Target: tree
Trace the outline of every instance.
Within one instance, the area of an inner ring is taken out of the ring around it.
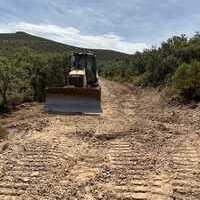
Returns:
[[[182,97],[187,100],[200,100],[200,62],[196,61],[194,61],[190,64],[185,64],[185,63],[179,66],[173,77],[173,84],[174,86],[178,91],[181,97]]]
[[[1,109],[4,110],[8,108],[8,96],[11,91],[16,87],[16,69],[12,62],[6,58],[1,57],[0,60],[0,89],[1,105]]]

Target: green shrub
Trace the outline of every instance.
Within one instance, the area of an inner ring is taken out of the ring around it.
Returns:
[[[185,64],[185,63],[179,66],[175,73],[173,77],[173,86],[177,91],[179,96],[185,100],[200,100],[200,62],[196,61],[194,61],[190,64]]]

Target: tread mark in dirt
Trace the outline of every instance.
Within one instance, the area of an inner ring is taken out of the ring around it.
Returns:
[[[60,152],[54,149],[49,148],[48,144],[42,143],[36,142],[38,143],[31,143],[27,145],[26,151],[16,154],[13,153],[13,156],[8,157],[13,159],[7,159],[7,155],[1,155],[0,160],[1,164],[3,163],[1,170],[0,179],[0,199],[20,199],[20,196],[24,194],[29,189],[40,183],[45,183],[47,179],[47,175],[48,171],[52,169],[54,166],[56,167],[59,157]]]
[[[200,168],[199,163],[200,159],[198,155],[198,153],[194,146],[191,144],[189,140],[188,140],[184,142],[179,146],[178,146],[172,156],[173,162],[174,174],[174,178],[172,183],[173,189],[173,196],[178,199],[190,199],[195,200],[200,199]]]
[[[114,194],[117,198],[122,199],[126,199],[145,200],[150,199],[168,200],[172,199],[170,195],[166,189],[160,186],[162,181],[161,177],[152,177],[150,178],[148,161],[146,160],[145,155],[141,148],[133,150],[129,141],[118,139],[116,140],[111,142],[109,156],[110,154],[111,165],[114,173],[116,177],[115,182],[112,188],[114,188]]]

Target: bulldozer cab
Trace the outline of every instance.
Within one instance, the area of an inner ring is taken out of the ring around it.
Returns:
[[[87,66],[87,54],[79,53],[73,53],[70,57],[70,61],[72,70],[82,70],[86,68]]]
[[[97,74],[96,59],[95,55],[90,53],[73,53],[70,57],[71,68],[74,74],[83,72],[82,73],[82,74],[85,73],[87,83],[86,81],[86,84],[88,86],[97,84]]]

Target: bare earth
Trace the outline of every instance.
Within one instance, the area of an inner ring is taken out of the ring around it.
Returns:
[[[103,80],[102,85],[102,100],[103,114],[99,116],[76,116],[50,115],[42,112],[42,105],[34,104],[21,106],[19,110],[9,115],[1,117],[0,122],[11,131],[7,139],[1,139],[0,146],[0,200],[17,199],[35,200],[39,199],[43,200],[68,199],[72,200],[79,199],[91,200],[96,199],[105,199],[110,200],[114,199],[155,200],[200,200],[200,106],[169,106],[164,104],[160,93],[153,90],[144,90],[131,86]]]

